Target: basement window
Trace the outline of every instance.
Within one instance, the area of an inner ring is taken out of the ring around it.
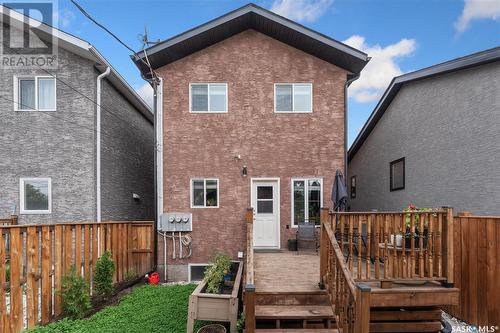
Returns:
[[[405,186],[405,159],[404,157],[397,160],[390,162],[390,191],[404,190]]]
[[[218,208],[219,202],[219,183],[218,179],[191,179],[191,208]]]
[[[197,113],[224,113],[228,111],[227,104],[228,104],[227,83],[196,83],[194,84],[190,84],[190,112]]]
[[[188,264],[188,282],[198,282],[202,281],[204,277],[204,273],[206,269],[209,265],[207,264]]]

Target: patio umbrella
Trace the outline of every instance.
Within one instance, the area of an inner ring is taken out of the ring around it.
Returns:
[[[347,190],[344,183],[342,171],[338,170],[337,169],[332,189],[331,199],[334,205],[334,211],[342,211],[346,209],[347,199],[348,195],[347,194]]]

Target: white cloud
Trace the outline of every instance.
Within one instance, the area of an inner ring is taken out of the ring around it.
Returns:
[[[364,37],[358,35],[354,35],[342,42],[368,54],[372,58],[361,73],[361,77],[352,84],[349,89],[349,95],[358,102],[362,103],[375,101],[379,99],[393,77],[404,74],[396,62],[398,58],[410,55],[413,53],[417,45],[416,40],[403,38],[397,43],[388,45],[384,47],[377,45],[369,46],[365,41]]]
[[[61,10],[59,10],[53,13],[53,20],[56,26],[60,28],[68,28],[72,22],[76,19],[76,15],[70,10],[68,8],[64,8]]]
[[[483,19],[487,19],[500,20],[500,0],[465,0],[464,8],[461,15],[455,24],[455,27],[458,32],[462,32],[467,29],[471,21]]]
[[[295,21],[304,22],[313,22],[315,21],[326,12],[333,2],[333,0],[274,0],[274,1],[271,7],[271,11]]]
[[[150,107],[153,107],[153,90],[149,83],[145,83],[144,85],[137,89],[135,90]]]

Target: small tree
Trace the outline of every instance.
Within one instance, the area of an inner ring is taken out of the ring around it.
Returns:
[[[70,269],[70,270],[62,279],[61,289],[62,305],[62,311],[64,315],[73,319],[80,319],[84,317],[91,308],[89,292],[88,286],[84,278],[80,276],[77,276],[74,264]]]
[[[115,270],[115,266],[113,261],[111,257],[111,253],[109,251],[105,251],[99,258],[96,263],[96,267],[94,275],[94,290],[98,295],[102,295],[109,296],[113,291],[113,274]]]

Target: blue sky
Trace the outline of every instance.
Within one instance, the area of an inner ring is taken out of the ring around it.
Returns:
[[[353,141],[393,76],[432,65],[444,61],[500,45],[500,0],[314,0],[254,0],[256,4],[275,11],[322,33],[361,49],[373,57],[371,63],[365,68],[360,79],[350,88],[349,143]],[[138,50],[142,47],[139,36],[146,26],[151,40],[166,39],[248,3],[248,1],[230,0],[191,0],[177,1],[169,0],[159,1],[77,0],[96,19],[105,25],[129,45]],[[135,88],[147,97],[147,91],[137,69],[129,57],[130,52],[87,19],[68,0],[59,0],[58,5],[58,20],[60,28],[92,43]]]

